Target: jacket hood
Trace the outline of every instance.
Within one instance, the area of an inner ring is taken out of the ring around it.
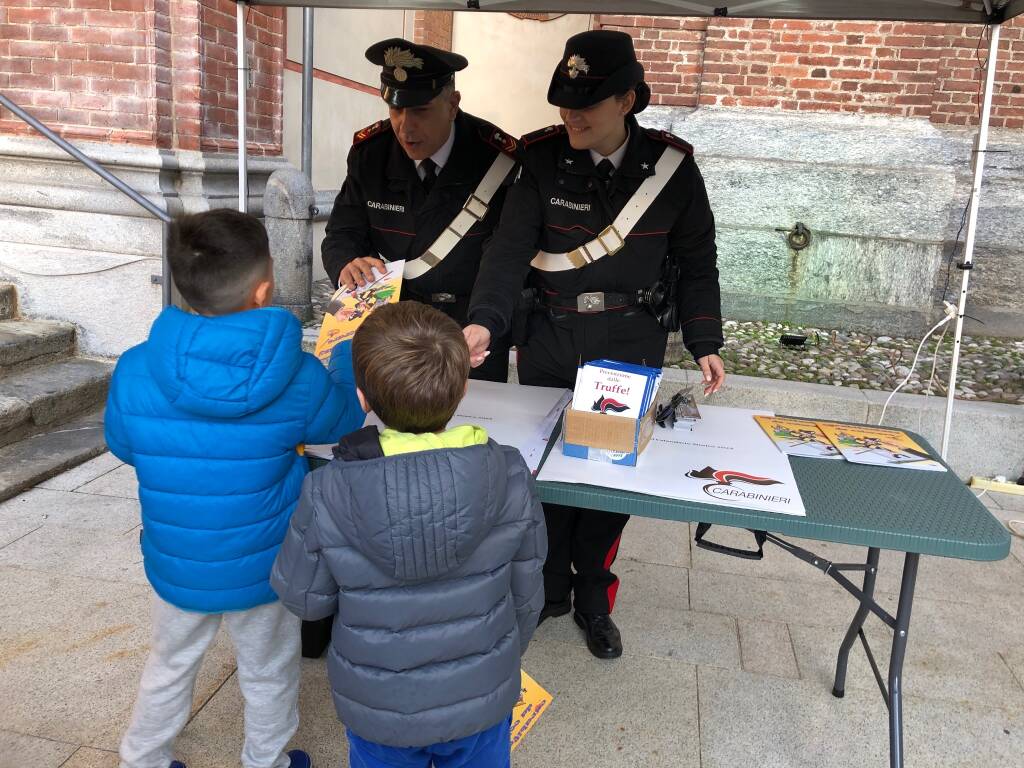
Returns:
[[[146,348],[146,360],[149,371],[168,400],[183,410],[207,417],[236,418],[261,410],[280,396],[299,370],[302,362],[301,327],[297,319],[286,310],[278,308],[266,308],[213,317],[194,315],[172,307],[164,310],[154,322]]]
[[[460,567],[473,553],[494,525],[506,496],[507,470],[503,449],[491,439],[486,444],[460,448],[428,450],[357,462],[333,461],[327,469],[344,473],[345,498],[325,498],[326,504],[348,504],[348,519],[361,552],[385,572],[400,581],[415,581],[437,578]],[[368,494],[355,489],[372,489]]]

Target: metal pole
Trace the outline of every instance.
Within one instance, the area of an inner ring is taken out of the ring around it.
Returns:
[[[247,6],[246,2],[236,2],[236,60],[237,82],[238,164],[238,210],[244,212],[248,210],[247,150],[246,141],[247,129],[246,120],[248,72],[246,49],[245,20]]]
[[[303,43],[302,88],[301,158],[301,171],[311,180],[312,167],[313,103],[313,71],[314,49],[314,8],[303,7]]]
[[[1000,25],[989,25],[990,37],[983,101],[973,161],[973,179],[962,268],[962,283],[958,306],[946,407],[940,453],[943,459],[947,458],[960,352],[970,273],[972,266],[978,214],[980,203],[995,75],[997,66]]]

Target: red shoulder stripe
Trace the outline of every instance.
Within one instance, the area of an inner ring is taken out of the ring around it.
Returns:
[[[526,134],[520,138],[520,142],[524,147],[529,146],[540,141],[565,134],[565,126],[560,124],[551,126]]]
[[[501,152],[513,157],[517,150],[518,144],[515,138],[495,126],[484,123],[480,128],[479,134],[483,141]]]
[[[372,137],[391,130],[391,125],[389,120],[381,120],[366,127],[361,129],[354,134],[353,140],[353,144],[357,145]]]
[[[694,150],[692,145],[670,132],[651,128],[645,129],[648,136],[653,140],[670,145],[690,155],[693,155]]]

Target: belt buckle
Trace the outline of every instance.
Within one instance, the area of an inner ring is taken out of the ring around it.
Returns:
[[[577,295],[577,309],[579,313],[596,313],[605,311],[605,292],[588,292]]]
[[[430,295],[431,303],[440,304],[449,304],[456,303],[456,297],[453,293],[435,293]]]
[[[478,197],[474,192],[469,197],[463,207],[464,210],[477,221],[482,220],[486,215],[489,208],[488,204]]]
[[[612,223],[604,229],[596,238],[601,245],[605,250],[607,255],[612,255],[616,253],[624,247],[625,243],[624,239]]]

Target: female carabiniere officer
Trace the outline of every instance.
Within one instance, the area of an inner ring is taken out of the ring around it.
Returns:
[[[578,364],[600,358],[662,366],[668,331],[682,326],[685,344],[703,369],[705,393],[715,392],[724,382],[724,369],[717,351],[723,343],[713,215],[690,146],[670,133],[641,128],[634,115],[646,107],[651,95],[628,34],[600,29],[571,36],[551,81],[547,101],[559,107],[563,123],[523,136],[520,175],[510,189],[498,228],[484,255],[471,300],[465,332],[474,364],[481,362],[492,339],[502,338],[512,327],[514,310],[520,332],[518,372],[522,384],[573,388]],[[576,623],[585,631],[589,651],[601,659],[621,656],[621,637],[610,616],[619,582],[611,570],[627,515],[545,505],[550,550],[544,570],[546,605],[540,619],[567,614],[572,606]]]

